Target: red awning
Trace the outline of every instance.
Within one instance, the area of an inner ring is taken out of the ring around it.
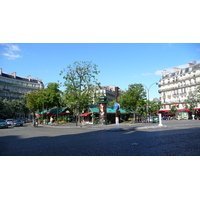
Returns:
[[[169,110],[159,110],[158,112],[160,113],[167,112],[169,112]],[[158,113],[157,112],[156,110],[154,113]]]
[[[179,109],[176,111],[181,111],[190,112],[190,110],[188,109]]]
[[[79,115],[83,117],[84,115],[84,117],[89,115],[93,113],[83,113]]]
[[[168,113],[163,113],[163,115],[166,115],[164,116],[169,115],[174,115],[176,114]]]
[[[72,115],[72,113],[59,113],[59,115]]]

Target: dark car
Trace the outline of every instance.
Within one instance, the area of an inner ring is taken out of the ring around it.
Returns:
[[[13,124],[15,127],[18,126],[23,126],[23,122],[20,120],[15,120],[14,119]]]
[[[6,121],[2,119],[0,119],[0,128],[8,128],[8,125]]]
[[[18,119],[20,120],[24,123],[22,124],[27,123],[27,119],[23,118],[22,119]]]
[[[168,117],[163,117],[162,120],[168,120],[170,118]]]

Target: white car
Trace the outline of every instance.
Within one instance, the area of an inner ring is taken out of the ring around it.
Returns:
[[[6,119],[6,124],[7,122],[8,126],[13,126],[14,124],[13,120],[14,122],[14,119]]]

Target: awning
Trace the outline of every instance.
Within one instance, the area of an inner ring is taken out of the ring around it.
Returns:
[[[190,110],[188,109],[179,109],[176,111],[181,111],[190,112]]]
[[[66,107],[61,108],[57,109],[59,108],[53,108],[49,110],[45,110],[40,113],[40,114],[53,116],[54,115],[60,114],[61,115],[65,115],[66,113],[66,115],[70,113],[69,109]]]
[[[91,114],[93,113],[83,113],[78,116],[80,116],[85,117],[90,115]]]
[[[116,113],[116,110],[112,108],[107,108],[106,110],[107,114],[112,114]],[[99,108],[89,108],[89,110],[93,113],[99,113]],[[128,111],[123,109],[119,109],[120,113],[123,114],[128,114],[132,112],[130,111]]]
[[[168,110],[160,110],[158,111],[154,111],[154,113],[158,113],[156,112],[161,113],[168,113],[170,111]]]
[[[169,112],[169,110],[161,110],[158,112]]]

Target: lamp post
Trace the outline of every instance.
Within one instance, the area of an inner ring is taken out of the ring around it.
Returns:
[[[46,83],[43,88],[42,91],[43,89],[43,113],[44,111],[44,91],[47,84],[48,84],[50,83]],[[42,125],[44,122],[44,112],[42,115]]]
[[[147,108],[148,122],[150,121],[149,108],[149,93],[150,89],[154,84],[159,85],[157,84],[159,83],[155,82],[148,87],[146,85],[142,84],[147,90],[148,94]]]

